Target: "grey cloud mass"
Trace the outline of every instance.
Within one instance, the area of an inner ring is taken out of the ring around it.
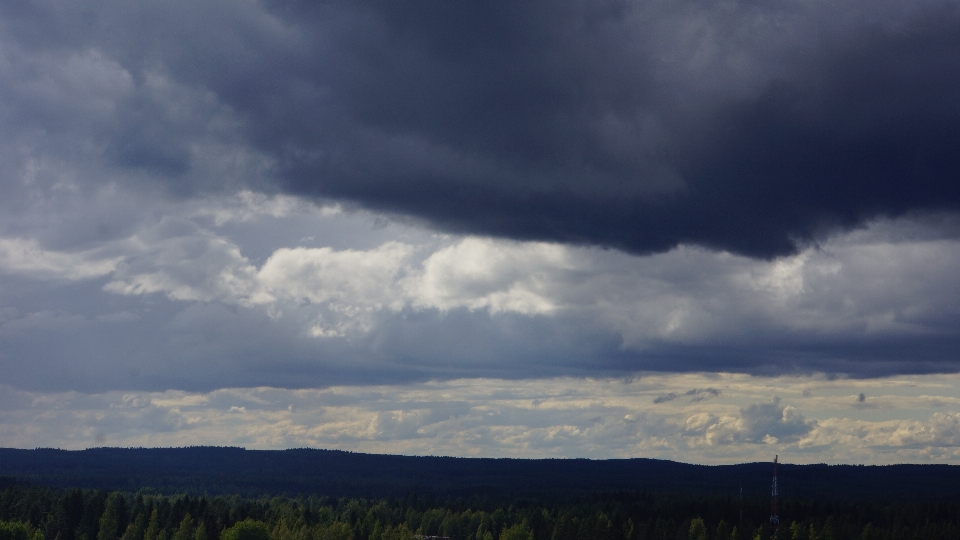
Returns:
[[[347,384],[382,384],[465,377],[626,376],[639,371],[729,371],[764,374],[821,372],[859,376],[956,371],[960,342],[955,325],[960,287],[955,270],[960,260],[960,241],[940,237],[940,223],[879,223],[856,233],[840,236],[792,256],[766,261],[687,246],[643,258],[616,251],[557,244],[438,234],[402,224],[379,224],[377,216],[303,204],[299,199],[243,194],[228,200],[142,203],[152,218],[142,217],[133,235],[70,250],[50,249],[33,239],[0,236],[0,363],[7,383],[42,391],[139,389],[208,391],[224,387],[270,386],[300,388]],[[656,395],[652,402],[702,402],[719,396],[717,388],[704,386]]]
[[[83,418],[63,443],[202,444],[200,425],[216,426],[220,442],[268,447],[302,444],[380,451],[607,456],[681,453],[703,460],[752,459],[771,444],[816,459],[827,448],[835,461],[886,450],[905,459],[957,461],[958,403],[930,374],[960,373],[960,4],[943,0],[618,1],[444,2],[212,0],[119,2],[0,1],[0,436],[57,445],[55,434]],[[339,426],[336,413],[311,427],[311,412],[296,414],[298,391],[306,411],[338,410],[353,419]],[[625,402],[611,407],[602,395],[623,379]],[[825,380],[858,379],[828,396],[818,394]],[[278,409],[263,410],[253,397],[274,393]],[[916,379],[931,383],[929,395],[909,395]],[[642,386],[658,373],[677,378],[669,384]],[[501,386],[519,398],[495,408]],[[770,377],[804,381],[769,388]],[[477,393],[461,404],[457,392]]]
[[[767,437],[774,437],[785,442],[797,440],[811,431],[816,425],[816,421],[808,421],[794,409],[786,406],[780,406],[780,397],[775,397],[768,403],[757,403],[740,410],[740,415],[744,425],[745,439],[750,442],[760,442]]]
[[[422,2],[413,7],[392,2],[320,2],[18,3],[2,7],[8,76],[20,82],[9,86],[8,126],[43,132],[44,144],[69,146],[81,133],[88,143],[67,151],[95,156],[125,171],[138,170],[180,195],[239,181],[298,194],[347,200],[375,209],[416,216],[446,230],[611,246],[642,254],[691,243],[761,257],[783,255],[834,230],[877,218],[956,209],[960,203],[956,89],[960,80],[960,9],[953,1],[799,2],[766,2]],[[217,143],[265,166],[270,174],[234,178],[200,173]]]
[[[704,389],[692,389],[682,393],[672,392],[666,394],[662,394],[653,399],[653,403],[657,404],[669,402],[682,396],[689,397],[689,402],[697,402],[720,395],[720,391],[713,388],[706,388]]]

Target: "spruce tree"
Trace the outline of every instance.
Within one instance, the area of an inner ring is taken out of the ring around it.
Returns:
[[[117,540],[117,531],[119,526],[118,519],[114,505],[108,501],[106,505],[103,513],[99,521],[99,531],[97,535],[97,540]]]
[[[702,518],[700,517],[695,517],[691,522],[689,529],[689,540],[708,540],[706,527]]]
[[[158,512],[156,508],[154,508],[151,513],[147,529],[146,529],[143,540],[158,540],[159,535],[160,531],[159,523]]]
[[[172,540],[195,540],[195,529],[193,520],[190,514],[188,512],[182,520],[178,529],[174,534]]]

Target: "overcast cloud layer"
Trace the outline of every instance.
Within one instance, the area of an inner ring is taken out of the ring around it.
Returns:
[[[960,379],[956,375],[877,379],[865,381],[827,380],[821,377],[760,378],[727,374],[644,375],[629,379],[550,379],[524,382],[484,379],[459,380],[400,386],[342,386],[319,390],[285,390],[273,388],[225,389],[207,393],[176,392],[36,393],[6,389],[0,405],[0,435],[7,445],[23,447],[157,446],[213,444],[261,448],[320,447],[379,453],[499,457],[583,457],[596,458],[651,457],[710,464],[769,460],[774,453],[787,463],[960,463]]]
[[[960,372],[960,27],[960,5],[947,1],[598,2],[291,2],[205,0],[185,2],[0,2],[0,385],[0,399],[22,404],[4,413],[2,444],[82,446],[98,428],[52,438],[59,424],[37,419],[76,406],[92,418],[114,409],[128,394],[146,404],[178,395],[205,400],[224,393],[307,392],[310,411],[324,407],[324,388],[347,388],[366,415],[378,407],[364,401],[370,384],[407,411],[405,388],[474,388],[476,396],[499,384],[524,397],[541,385],[582,386],[597,400],[608,381],[643,373],[735,373],[763,387],[767,376],[870,378]],[[839,459],[854,447],[883,462],[878,447],[809,442],[846,416],[789,403],[787,392],[751,392],[733,408],[708,410],[647,418],[705,438],[753,448],[767,436]],[[566,443],[544,451],[517,443],[417,443],[386,435],[348,444],[292,432],[248,439],[260,447],[308,444],[372,450],[495,455],[622,455],[655,451],[641,442]],[[945,436],[902,459],[956,459],[955,405],[908,420]],[[654,406],[711,400],[721,395],[700,384],[673,386],[601,415],[634,415]],[[673,432],[659,457],[674,451],[706,461],[747,457]],[[203,444],[194,432],[133,427],[112,441]],[[253,415],[244,429],[269,431],[270,416]],[[908,421],[885,408],[869,422]],[[463,411],[495,406],[477,396]],[[559,416],[535,422],[564,427]]]

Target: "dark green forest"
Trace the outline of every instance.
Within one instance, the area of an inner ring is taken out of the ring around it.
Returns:
[[[239,495],[250,498],[275,495],[368,498],[404,497],[411,492],[448,498],[486,496],[498,499],[533,498],[545,501],[599,493],[644,491],[712,495],[735,495],[741,486],[745,497],[768,497],[773,469],[772,462],[709,466],[646,458],[597,460],[577,459],[504,459],[382,455],[316,449],[262,450],[216,447],[190,447],[186,448],[99,448],[77,451],[49,449],[32,450],[0,448],[0,475],[51,487],[136,492],[148,486],[164,494],[188,494]],[[838,501],[960,501],[960,465],[899,465],[877,466],[779,464],[780,495],[787,498]]]
[[[100,448],[80,451],[0,449],[0,540],[385,540],[438,537],[460,540],[747,540],[770,538],[774,532],[769,523],[772,463],[708,466],[649,459],[592,460],[576,459],[486,459],[379,455],[310,449],[255,451],[238,448],[197,447],[168,449]],[[779,470],[779,539],[792,540],[960,540],[960,467],[944,465],[906,465],[874,466],[781,464]]]
[[[771,537],[768,500],[758,497],[744,500],[740,519],[740,498],[643,492],[598,494],[545,503],[534,499],[442,498],[412,494],[401,498],[266,497],[161,495],[151,491],[129,492],[48,488],[7,480],[0,499],[0,540],[395,540],[434,536],[460,540],[748,540]],[[776,538],[789,540],[960,539],[960,505],[956,502],[835,502],[783,499],[780,506],[781,525]]]

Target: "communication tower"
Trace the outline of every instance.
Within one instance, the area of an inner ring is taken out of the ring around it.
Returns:
[[[779,523],[778,506],[778,494],[777,471],[778,454],[777,456],[775,456],[771,496],[771,510],[770,523],[773,529],[772,538],[776,540],[777,531]]]

